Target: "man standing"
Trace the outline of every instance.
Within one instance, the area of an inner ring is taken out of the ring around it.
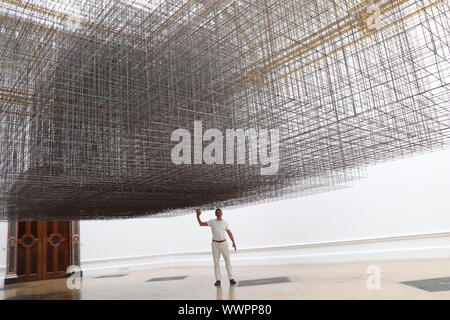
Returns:
[[[221,209],[216,209],[215,214],[217,219],[213,219],[206,222],[202,222],[200,218],[201,213],[201,209],[196,209],[196,213],[198,222],[200,226],[207,226],[211,227],[212,235],[212,251],[214,263],[214,270],[216,279],[215,286],[221,286],[220,261],[220,255],[222,254],[225,262],[228,275],[231,285],[235,285],[236,281],[233,278],[228,245],[226,238],[225,232],[228,234],[232,242],[232,246],[236,251],[236,246],[234,238],[232,233],[226,221],[222,219],[223,214]]]

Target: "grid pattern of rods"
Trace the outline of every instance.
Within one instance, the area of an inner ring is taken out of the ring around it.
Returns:
[[[365,177],[366,166],[448,147],[450,135],[449,1],[443,0],[74,0],[0,0],[0,219],[92,219],[180,214],[195,207],[238,206],[348,187],[356,179]],[[280,133],[279,172],[274,175],[260,175],[260,165],[175,165],[171,160],[171,133],[179,127],[193,131],[194,121],[202,121],[204,129],[278,129]],[[371,6],[379,7],[380,28],[371,27]]]

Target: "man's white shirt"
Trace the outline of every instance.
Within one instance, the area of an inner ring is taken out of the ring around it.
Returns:
[[[226,221],[222,219],[222,220],[213,219],[206,222],[211,228],[212,234],[212,238],[217,241],[226,240],[226,230],[229,230],[229,226],[227,222]]]

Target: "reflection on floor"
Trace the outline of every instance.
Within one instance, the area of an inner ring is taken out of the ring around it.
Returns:
[[[273,284],[277,283],[290,282],[289,278],[287,277],[277,277],[273,278],[269,278],[257,279],[245,280],[239,281],[238,285],[239,287],[250,286],[260,285]]]
[[[164,277],[154,278],[147,280],[147,282],[162,281],[167,281],[178,280],[182,280],[188,277],[189,276],[174,276],[172,277]]]
[[[269,299],[450,299],[450,287],[441,285],[448,280],[443,279],[423,282],[440,287],[440,291],[428,291],[414,285],[419,280],[450,278],[450,259],[379,261],[324,264],[234,266],[234,272],[237,276],[238,285],[231,287],[223,274],[222,287],[214,287],[213,267],[197,267],[169,268],[130,272],[124,275],[121,270],[103,277],[85,277],[74,282],[69,279],[63,279],[14,284],[0,289],[0,299],[176,299],[224,299],[250,299],[254,300]],[[381,275],[379,282],[376,276]]]
[[[450,277],[444,277],[446,278],[425,279],[425,280],[407,281],[402,283],[413,286],[418,288],[424,290],[431,292],[448,291],[450,291]]]
[[[105,275],[97,277],[96,278],[96,279],[109,278],[115,278],[127,276],[129,274],[112,274],[110,275]]]

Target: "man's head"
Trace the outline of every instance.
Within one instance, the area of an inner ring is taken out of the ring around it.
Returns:
[[[218,208],[218,209],[215,210],[215,214],[217,218],[218,219],[220,220],[221,219],[223,215],[222,210]]]

